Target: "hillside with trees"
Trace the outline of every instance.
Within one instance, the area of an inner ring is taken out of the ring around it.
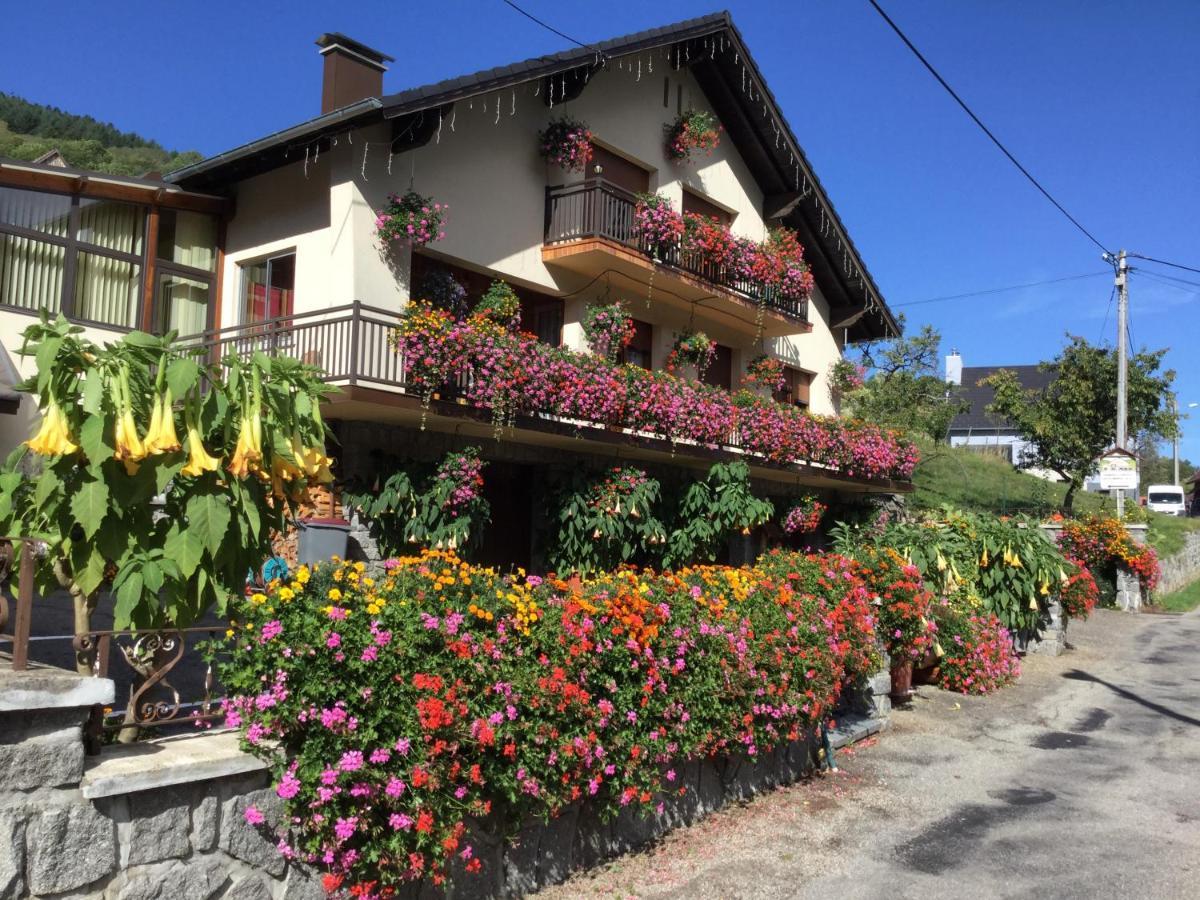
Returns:
[[[167,172],[201,159],[202,155],[195,151],[167,150],[159,143],[132,132],[123,132],[111,123],[102,122],[90,116],[68,113],[57,107],[34,103],[0,91],[0,155],[23,160],[32,160],[56,148],[71,166],[121,175],[140,175],[150,171]]]

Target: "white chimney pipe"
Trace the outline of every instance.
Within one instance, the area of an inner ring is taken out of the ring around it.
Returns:
[[[961,386],[962,382],[962,375],[963,363],[962,358],[956,349],[952,349],[950,353],[945,359],[945,378],[946,382],[954,385]]]

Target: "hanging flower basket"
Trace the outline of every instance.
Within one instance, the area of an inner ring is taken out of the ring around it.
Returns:
[[[807,495],[794,505],[785,516],[782,526],[784,531],[789,534],[803,534],[810,533],[816,530],[828,507],[811,495]]]
[[[764,353],[753,358],[748,365],[746,373],[743,379],[743,384],[748,388],[765,394],[770,395],[782,390],[786,387],[785,371],[786,367],[782,360]]]
[[[687,367],[695,367],[697,377],[702,377],[715,357],[716,349],[716,342],[711,340],[705,333],[688,330],[677,336],[667,359],[667,371],[673,371]]]
[[[492,282],[488,290],[482,296],[474,307],[473,315],[486,319],[509,330],[515,331],[520,325],[520,300],[512,287],[502,280],[497,280]]]
[[[550,122],[538,135],[540,155],[550,164],[557,166],[567,171],[585,172],[593,154],[592,145],[593,136],[585,123],[567,116],[563,116]]]
[[[378,213],[375,225],[377,235],[382,242],[407,241],[416,246],[423,246],[446,237],[442,227],[448,207],[410,190],[402,196],[395,194],[388,195],[388,204]]]
[[[582,322],[583,330],[589,346],[596,355],[610,361],[615,361],[621,351],[631,343],[635,336],[634,320],[626,313],[623,303],[618,302],[610,304],[589,306],[585,309]]]
[[[667,127],[667,139],[666,152],[669,158],[678,161],[689,161],[697,151],[703,151],[709,156],[719,144],[722,127],[715,116],[710,112],[688,109],[678,116],[674,122]]]

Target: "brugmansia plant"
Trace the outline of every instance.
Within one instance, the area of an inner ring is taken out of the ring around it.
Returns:
[[[772,501],[754,496],[751,490],[749,468],[743,460],[730,463],[716,463],[710,469],[706,478],[692,482],[684,492],[677,514],[679,524],[670,535],[664,560],[664,565],[677,566],[699,562],[713,562],[730,534],[749,534],[752,528],[765,524],[775,512]]]
[[[228,358],[219,367],[202,364],[192,351],[172,347],[173,333],[161,338],[137,331],[101,348],[61,317],[53,322],[44,314],[41,322],[26,329],[21,354],[36,357],[37,373],[19,388],[36,395],[43,417],[37,433],[11,455],[0,472],[0,525],[5,533],[29,535],[48,545],[36,568],[40,590],[68,589],[75,602],[76,632],[86,632],[101,589],[114,591],[115,628],[186,627],[213,605],[223,608],[229,596],[243,591],[247,574],[271,555],[271,533],[284,529],[290,508],[313,484],[331,480],[319,404],[327,390],[313,368],[287,358]]]
[[[611,470],[599,479],[576,473],[569,484],[559,492],[558,505],[559,529],[549,556],[550,565],[560,574],[588,574],[617,567],[625,563],[644,564],[657,559],[667,538],[665,525],[652,512],[659,501],[661,489],[660,483],[635,467],[617,468]]]

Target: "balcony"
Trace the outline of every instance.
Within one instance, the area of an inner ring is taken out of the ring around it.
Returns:
[[[214,363],[229,356],[245,357],[260,351],[271,356],[289,356],[322,369],[327,382],[338,387],[323,409],[326,419],[379,422],[457,434],[466,440],[485,441],[499,437],[553,453],[583,452],[703,470],[717,460],[746,459],[756,478],[860,492],[911,491],[909,483],[891,477],[852,477],[830,464],[793,456],[782,460],[770,452],[771,427],[762,423],[734,424],[719,434],[708,428],[708,438],[694,439],[645,426],[630,425],[623,413],[603,422],[577,418],[538,408],[526,408],[500,431],[489,408],[469,399],[474,385],[474,364],[468,364],[429,398],[409,382],[410,366],[391,340],[400,317],[397,313],[355,302],[344,306],[287,316],[259,323],[210,331],[179,339],[180,343],[204,353]],[[724,397],[723,391],[700,387]]]
[[[694,306],[717,312],[720,323],[752,334],[761,327],[765,336],[779,336],[810,331],[807,298],[782,296],[776,291],[743,278],[697,254],[682,253],[677,247],[658,260],[636,235],[634,227],[637,196],[599,177],[578,182],[547,188],[543,261],[548,265],[575,271],[590,277],[616,272],[653,294],[653,300],[675,305],[690,313]]]

